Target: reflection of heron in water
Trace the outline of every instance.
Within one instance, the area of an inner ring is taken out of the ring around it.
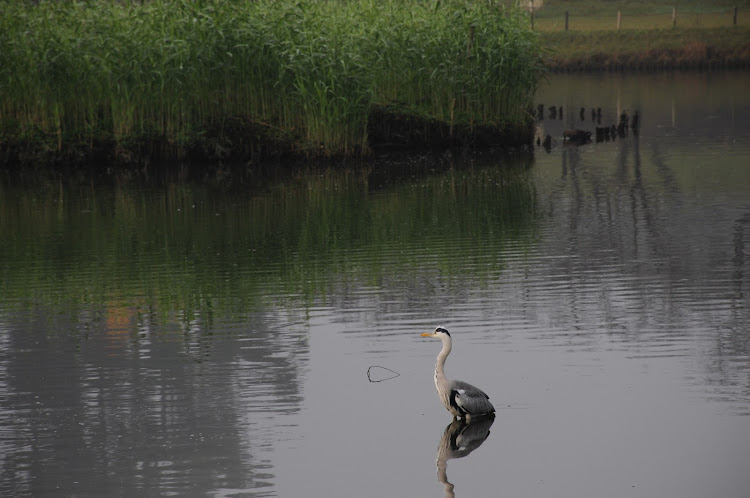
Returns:
[[[447,480],[447,460],[465,457],[482,444],[490,434],[490,428],[494,421],[494,413],[468,422],[455,418],[452,423],[446,427],[438,448],[437,458],[436,462],[439,482],[443,483],[446,497],[451,498],[455,496],[453,491],[454,485]]]
[[[452,350],[452,339],[447,329],[440,326],[432,333],[423,333],[422,336],[442,339],[443,346],[437,357],[435,368],[435,384],[440,399],[446,408],[457,418],[465,418],[469,421],[472,416],[479,416],[494,413],[494,408],[486,394],[478,388],[465,382],[446,378],[444,371],[445,360]]]

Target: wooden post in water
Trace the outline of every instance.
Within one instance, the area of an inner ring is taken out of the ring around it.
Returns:
[[[567,11],[565,11],[565,31],[568,31],[569,21],[569,12]]]
[[[672,14],[672,27],[675,28],[676,26],[677,7],[673,7]]]
[[[621,27],[621,12],[619,9],[617,12],[617,23],[616,27],[617,31],[619,31]]]
[[[734,8],[733,15],[733,25],[736,26],[737,24],[738,7],[735,6]]]

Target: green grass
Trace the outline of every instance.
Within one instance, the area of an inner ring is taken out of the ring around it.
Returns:
[[[545,34],[565,30],[565,14],[568,13],[568,30],[579,32],[602,31],[616,31],[618,11],[621,15],[620,30],[664,30],[673,28],[691,30],[733,27],[734,7],[739,8],[736,28],[750,28],[750,0],[715,0],[711,1],[691,0],[674,1],[670,0],[631,1],[623,0],[536,0],[543,2],[543,6],[534,12],[534,29]],[[672,16],[674,7],[677,7],[676,23],[673,27]]]
[[[618,32],[601,32],[597,31],[581,32],[568,32],[544,33],[543,38],[548,45],[556,47],[558,56],[583,56],[598,53],[609,53],[609,54],[646,52],[650,50],[671,50],[699,44],[714,47],[719,50],[729,50],[750,43],[750,28],[739,28],[735,30],[715,29],[648,30],[634,30]]]
[[[750,64],[750,4],[747,0],[733,1],[704,1],[690,0],[678,2],[663,0],[644,1],[604,0],[547,0],[534,15],[534,29],[540,34],[544,45],[549,51],[548,67],[552,69],[639,69],[729,67],[745,67]],[[676,25],[672,25],[672,8],[677,6]],[[737,26],[733,25],[734,6],[738,7]],[[565,32],[564,13],[569,12],[568,30]],[[617,30],[617,12],[621,14],[620,31]]]
[[[675,28],[733,28],[733,12],[694,13],[687,13],[678,11]],[[671,12],[660,14],[637,14],[633,12],[624,11],[621,16],[620,29],[625,30],[633,29],[637,30],[668,29],[673,27]],[[612,31],[617,29],[617,13],[593,15],[576,14],[570,13],[568,23],[568,29],[572,31],[595,31],[599,30]],[[535,18],[535,30],[543,32],[561,31],[565,29],[564,15],[560,16]],[[743,15],[738,15],[737,27],[750,27],[750,9]]]
[[[545,19],[562,18],[567,10],[572,18],[579,17],[597,17],[611,19],[615,19],[617,11],[621,11],[623,15],[650,17],[651,16],[669,16],[670,26],[672,9],[677,6],[678,18],[683,15],[687,17],[704,14],[728,14],[731,21],[731,14],[735,6],[739,8],[741,18],[743,12],[750,13],[750,1],[746,0],[643,0],[639,1],[627,0],[541,0],[543,5],[535,14],[536,19]]]
[[[464,0],[242,1],[155,0],[141,3],[93,2],[43,2],[8,1],[0,4],[0,145],[28,139],[46,141],[47,146],[61,150],[68,144],[112,142],[117,149],[147,140],[179,153],[210,129],[222,131],[230,120],[239,117],[259,129],[288,138],[303,153],[328,156],[358,154],[367,149],[367,119],[372,106],[397,104],[414,113],[445,121],[510,126],[525,122],[542,67],[538,37],[529,30],[525,14],[497,3]]]

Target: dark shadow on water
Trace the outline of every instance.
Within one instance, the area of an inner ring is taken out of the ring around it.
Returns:
[[[461,419],[455,419],[445,429],[438,448],[436,464],[439,482],[444,485],[445,496],[450,498],[455,497],[454,485],[448,481],[447,472],[447,464],[448,460],[465,457],[481,446],[489,436],[491,427],[494,422],[495,416],[491,415],[467,422]]]

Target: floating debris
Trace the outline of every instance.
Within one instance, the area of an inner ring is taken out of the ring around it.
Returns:
[[[394,371],[386,367],[378,366],[369,366],[367,373],[368,380],[372,383],[387,381],[400,376],[400,373]]]
[[[563,132],[564,143],[578,144],[578,145],[587,143],[591,141],[591,132],[583,130],[577,129],[572,130],[568,129]]]

